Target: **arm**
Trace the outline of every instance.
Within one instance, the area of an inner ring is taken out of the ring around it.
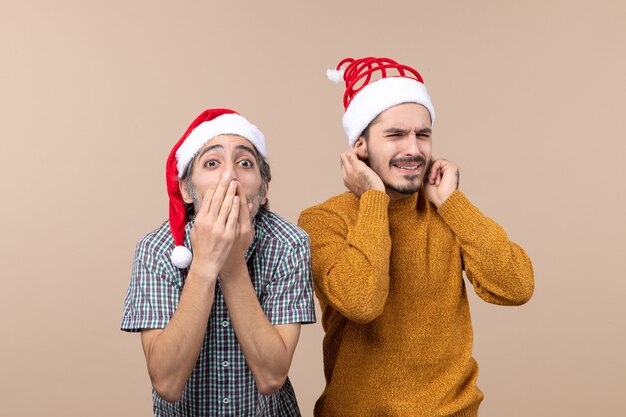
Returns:
[[[322,300],[350,320],[360,323],[366,323],[372,321],[382,313],[387,299],[389,284],[389,263],[391,248],[391,241],[389,233],[388,210],[389,198],[379,177],[363,162],[357,158],[356,151],[352,150],[341,154],[342,175],[344,183],[349,190],[360,198],[357,217],[355,224],[346,224],[346,220],[333,213],[320,208],[307,209],[300,217],[299,224],[310,235],[313,263],[313,273],[317,292]]]
[[[254,230],[251,224],[249,209],[243,190],[239,184],[240,210],[235,242],[232,249],[220,273],[220,283],[236,335],[247,363],[254,377],[258,389],[261,394],[270,395],[282,387],[287,377],[300,332],[300,323],[296,323],[281,325],[272,325],[260,305],[248,271],[245,259],[245,254],[254,237]]]
[[[226,276],[221,273],[220,280],[225,300],[237,338],[247,363],[254,377],[258,389],[261,394],[270,395],[282,387],[287,377],[300,333],[300,323],[273,326],[268,319],[261,307],[258,300],[246,267],[245,262],[240,271]]]
[[[214,297],[215,284],[218,272],[225,261],[234,239],[238,210],[231,209],[239,204],[235,186],[228,179],[222,179],[218,185],[210,188],[206,193],[197,215],[190,235],[195,254],[181,295],[180,302],[170,322],[162,329],[142,330],[142,343],[152,384],[159,395],[167,401],[173,402],[178,401],[198,359]]]
[[[386,194],[379,191],[369,191],[362,195],[360,200],[358,216],[355,224],[350,226],[345,224],[345,220],[321,208],[312,208],[302,213],[299,219],[299,224],[309,235],[311,240],[312,262],[315,285],[319,298],[350,320],[359,323],[367,323],[375,319],[382,313],[387,299],[389,284],[389,263],[391,247],[387,210],[389,198]]]
[[[160,396],[167,401],[172,402],[178,401],[197,361],[202,345],[211,308],[213,303],[216,278],[203,276],[190,269],[181,297],[180,302],[173,317],[164,329],[148,329],[142,330],[141,335],[142,344],[152,385]]]
[[[464,267],[467,277],[474,287],[477,294],[484,300],[490,303],[502,305],[520,305],[526,303],[532,296],[534,289],[533,271],[530,259],[520,246],[510,241],[504,230],[496,223],[482,214],[460,191],[455,191],[439,209],[439,213],[455,234],[460,243],[461,251]]]
[[[459,241],[465,271],[477,294],[487,302],[503,305],[519,305],[528,301],[534,290],[534,282],[532,266],[529,258],[522,248],[509,240],[504,230],[490,219],[486,217],[458,190],[459,172],[458,167],[452,162],[440,159],[432,165],[425,188],[426,196],[438,208],[438,212],[451,229]]]

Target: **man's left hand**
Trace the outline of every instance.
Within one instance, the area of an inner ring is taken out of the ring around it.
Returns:
[[[433,203],[438,209],[447,199],[459,186],[459,168],[455,163],[442,159],[438,159],[433,162],[431,166],[424,184],[424,189],[427,199]]]

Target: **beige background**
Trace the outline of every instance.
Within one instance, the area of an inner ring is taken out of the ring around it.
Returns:
[[[2,1],[0,7],[0,143],[2,190],[0,264],[1,275],[0,416],[151,416],[149,383],[138,336],[118,331],[136,241],[163,221],[168,213],[163,169],[167,153],[194,117],[206,107],[233,107],[260,126],[267,136],[274,178],[269,195],[273,209],[294,222],[301,210],[343,190],[337,156],[346,146],[340,123],[342,88],[327,81],[323,71],[346,56],[390,56],[421,70],[439,113],[434,136],[435,153],[461,165],[461,188],[481,210],[501,224],[529,253],[536,269],[536,294],[528,305],[518,308],[494,307],[471,297],[475,335],[475,354],[481,366],[479,384],[486,394],[481,416],[623,416],[626,363],[625,297],[626,203],[624,180],[626,85],[626,6],[620,0],[506,2],[486,0],[468,2],[370,1],[350,2],[236,1]],[[310,415],[323,386],[321,350],[322,330],[319,324],[305,327],[290,374],[305,417]]]

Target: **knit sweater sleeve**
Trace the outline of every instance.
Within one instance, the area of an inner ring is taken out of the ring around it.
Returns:
[[[522,305],[530,299],[534,290],[534,281],[532,265],[528,256],[520,246],[510,241],[504,230],[496,223],[482,214],[467,198],[462,192],[457,190],[439,207],[438,212],[459,240],[464,268],[467,277],[474,287],[478,296],[490,303],[502,305]]]
[[[391,241],[389,233],[388,211],[389,197],[383,192],[372,190],[361,195],[356,221],[350,219],[346,214],[327,205],[318,206],[305,210],[299,218],[299,226],[306,230],[310,237],[314,280],[316,291],[323,304],[329,305],[349,320],[359,323],[367,323],[378,317],[382,312],[387,298],[389,286],[389,259],[391,248]]]

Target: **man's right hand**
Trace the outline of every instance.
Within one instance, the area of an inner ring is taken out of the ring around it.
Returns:
[[[196,214],[194,224],[190,233],[191,244],[194,252],[191,267],[197,272],[216,278],[229,254],[236,236],[240,204],[239,198],[236,194],[237,188],[237,181],[232,180],[229,175],[225,175],[220,179],[219,183],[210,187],[205,194],[200,208]]]
[[[341,153],[341,159],[342,175],[345,186],[358,197],[367,191],[374,189],[385,192],[385,188],[384,184],[378,175],[364,162],[357,157],[356,150],[352,150]]]
[[[195,221],[190,233],[190,237],[193,250],[193,260],[175,313],[164,329],[142,329],[142,342],[152,385],[159,396],[169,402],[179,401],[200,354],[215,294],[215,284],[217,277],[233,246],[238,219],[240,202],[236,192],[238,183],[229,176],[223,176],[218,183],[209,187],[195,216]]]

